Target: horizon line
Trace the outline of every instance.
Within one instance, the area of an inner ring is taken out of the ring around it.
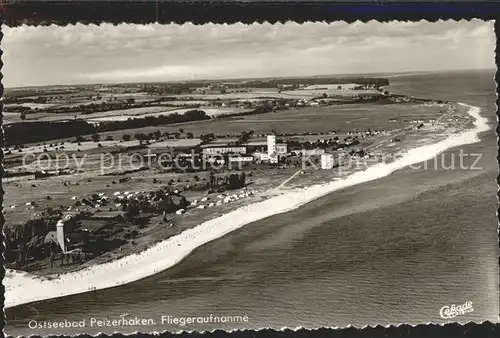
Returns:
[[[98,82],[74,84],[58,84],[36,85],[29,85],[8,87],[4,85],[4,91],[7,89],[22,89],[33,88],[56,87],[74,87],[89,86],[106,85],[111,86],[122,85],[145,84],[187,83],[192,82],[211,82],[209,81],[220,82],[228,81],[257,80],[282,79],[304,78],[327,77],[357,77],[361,76],[366,77],[370,75],[374,77],[383,77],[387,75],[405,75],[442,72],[444,73],[449,72],[480,71],[494,71],[498,70],[495,67],[491,68],[474,68],[460,69],[438,70],[421,70],[389,72],[377,72],[355,73],[318,74],[310,75],[271,76],[267,77],[260,77],[254,78],[250,77],[236,78],[227,78],[211,79],[207,78],[164,81],[157,81],[111,82]]]

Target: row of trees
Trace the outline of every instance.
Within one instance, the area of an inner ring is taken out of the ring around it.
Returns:
[[[95,126],[83,120],[74,120],[66,122],[61,121],[51,122],[46,121],[38,122],[24,122],[9,124],[4,126],[6,145],[16,145],[20,144],[41,142],[56,139],[75,137],[79,135],[92,134],[96,132]]]
[[[141,90],[151,95],[159,95],[166,94],[177,95],[185,93],[189,93],[193,92],[194,88],[193,84],[185,83],[173,83],[169,84],[164,84],[144,85]]]
[[[179,132],[175,132],[171,133],[167,132],[162,133],[160,130],[146,134],[147,133],[137,133],[133,135],[129,134],[123,134],[121,139],[124,141],[129,141],[133,138],[141,142],[154,140],[158,141],[164,138],[168,139],[172,137],[179,140],[183,136],[188,139],[193,139],[195,135],[191,132],[187,132],[184,134],[184,129],[180,127]],[[95,142],[99,142],[103,139],[99,133],[95,133],[91,135],[91,140]],[[109,135],[103,140],[108,141],[112,141],[114,136]],[[77,137],[75,142],[82,142],[86,140],[82,137]]]
[[[236,145],[246,144],[254,134],[254,131],[252,130],[248,131],[249,132],[245,131],[241,133],[241,134],[236,141]]]
[[[28,97],[18,97],[14,95],[16,94],[11,93],[7,94],[3,99],[4,103],[7,104],[11,104],[32,103],[37,103],[42,104],[46,103],[48,98],[44,96],[40,96],[34,97],[30,96],[30,94],[34,94],[34,92],[32,93],[27,92]]]
[[[385,86],[389,85],[389,81],[387,78],[367,77],[348,77],[344,78],[324,77],[320,78],[317,77],[313,78],[293,78],[283,79],[263,80],[259,80],[251,81],[244,84],[247,86],[253,87],[270,88],[275,88],[281,85],[295,85],[295,86],[303,84],[306,85],[318,85],[337,84],[341,84],[354,83],[362,85],[372,85],[376,87]]]

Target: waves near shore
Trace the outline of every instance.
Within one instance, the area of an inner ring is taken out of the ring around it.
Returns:
[[[7,269],[4,281],[6,289],[5,307],[11,307],[31,302],[86,292],[91,290],[108,288],[132,282],[152,275],[169,268],[178,263],[198,247],[245,225],[276,214],[284,213],[337,190],[384,177],[395,171],[410,165],[429,160],[450,148],[479,141],[478,134],[489,129],[487,119],[480,115],[480,108],[461,103],[475,120],[473,129],[456,134],[436,143],[412,149],[393,162],[376,164],[364,171],[356,172],[344,179],[323,184],[317,184],[306,188],[293,190],[257,203],[248,205],[206,222],[163,241],[142,252],[130,255],[117,260],[62,275],[53,279],[42,279],[27,273]]]

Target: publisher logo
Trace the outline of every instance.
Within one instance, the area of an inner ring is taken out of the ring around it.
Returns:
[[[440,310],[440,316],[444,319],[451,319],[457,317],[457,316],[466,314],[474,311],[471,300],[464,303],[465,304],[457,305],[453,304],[449,306],[443,306]]]

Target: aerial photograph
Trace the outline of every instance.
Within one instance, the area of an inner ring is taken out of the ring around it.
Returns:
[[[191,331],[274,328],[336,328],[407,324],[498,321],[500,311],[496,132],[495,35],[492,21],[376,22],[213,24],[121,24],[2,27],[4,161],[3,194],[6,334],[12,336]]]

